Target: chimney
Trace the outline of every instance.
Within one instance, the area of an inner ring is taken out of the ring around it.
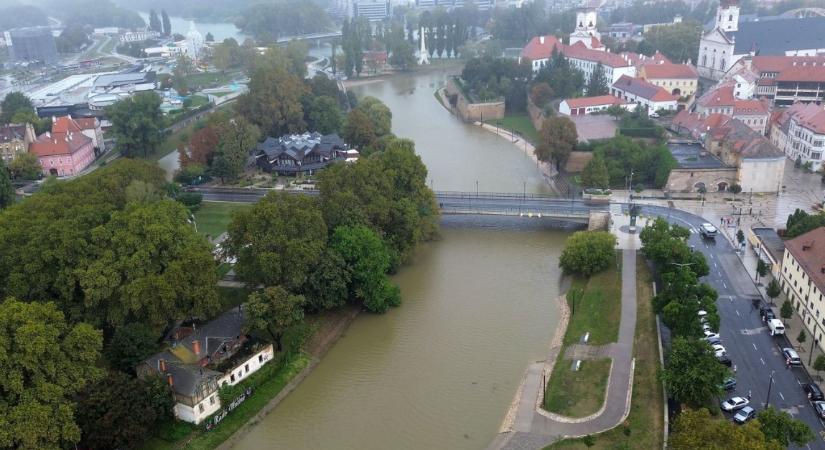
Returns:
[[[197,355],[200,355],[200,350],[201,350],[199,341],[197,340],[193,340],[192,343],[193,352]]]
[[[545,42],[545,36],[541,36],[539,37],[540,43],[541,44],[543,45]]]
[[[169,387],[174,386],[174,383],[172,374],[167,374],[167,380]]]
[[[820,270],[822,274],[825,274],[825,265],[823,265]]]
[[[158,363],[159,365],[159,370],[162,372],[166,372],[166,363],[164,359],[159,359]]]

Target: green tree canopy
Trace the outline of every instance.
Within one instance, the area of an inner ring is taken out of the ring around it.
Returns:
[[[625,136],[618,136],[596,144],[593,153],[602,156],[607,166],[611,186],[622,187],[626,185],[629,174],[633,171],[633,184],[641,183],[648,186],[661,187],[665,184],[672,169],[676,167],[676,162],[672,155],[664,144],[655,144],[651,145]]]
[[[54,303],[26,303],[10,298],[0,304],[0,396],[0,447],[30,450],[65,448],[80,441],[80,430],[74,421],[76,406],[72,399],[75,394],[100,377],[101,372],[97,365],[102,344],[102,333],[87,324],[69,325]]]
[[[110,132],[114,137],[116,142],[116,148],[126,157],[147,156],[157,151],[162,141],[163,119],[160,109],[161,99],[155,92],[142,92],[130,97],[119,101],[107,108],[107,114],[111,121],[112,125]]]
[[[333,97],[325,96],[318,96],[312,100],[307,113],[307,123],[310,130],[325,134],[340,133],[343,122],[343,117],[337,99]]]
[[[252,207],[237,213],[229,227],[226,249],[238,258],[235,270],[239,277],[250,282],[263,284],[267,286],[282,286],[291,291],[297,290],[306,282],[311,268],[316,264],[324,249],[327,238],[327,228],[316,198],[280,193],[270,193]]]
[[[11,123],[12,118],[20,111],[29,112],[33,112],[34,108],[30,99],[22,92],[15,91],[6,95],[0,105],[0,121],[4,124]]]
[[[708,343],[697,339],[689,339],[677,336],[672,342],[668,365],[662,372],[662,377],[667,387],[668,392],[676,400],[694,407],[700,407],[705,405],[719,393],[719,387],[729,374],[729,370],[717,361]]]
[[[586,85],[586,92],[588,96],[596,96],[605,95],[609,93],[608,81],[603,67],[601,63],[598,63],[594,69]]]
[[[302,132],[306,130],[303,107],[300,100],[306,92],[307,88],[300,78],[287,70],[289,63],[287,57],[280,52],[271,49],[267,53],[267,58],[273,61],[263,64],[253,71],[249,85],[249,92],[238,98],[236,106],[237,112],[259,127],[263,133],[272,136],[280,136],[284,134]]]
[[[683,410],[674,423],[673,432],[668,441],[668,448],[675,450],[779,450],[783,448],[774,442],[766,441],[765,436],[760,429],[759,420],[753,420],[741,426],[726,420],[719,420],[712,417],[706,408]]]
[[[111,366],[119,371],[133,373],[136,365],[154,353],[159,350],[159,337],[153,329],[143,324],[137,323],[132,323],[119,328],[115,332],[111,340],[106,347],[105,351],[105,355]]]
[[[767,440],[780,444],[784,449],[792,444],[798,447],[804,446],[815,439],[815,435],[809,426],[803,422],[794,418],[786,412],[778,410],[770,406],[758,412],[757,417],[761,426],[761,430],[765,436]]]
[[[535,153],[538,159],[544,162],[554,161],[557,167],[559,167],[564,164],[577,143],[578,137],[575,124],[568,117],[550,117],[543,122],[540,132],[540,141],[535,149]]]
[[[306,284],[302,290],[307,300],[306,309],[313,312],[318,312],[343,306],[349,298],[349,286],[352,279],[352,275],[346,262],[340,254],[328,247],[311,270]]]
[[[0,210],[7,207],[14,203],[15,199],[15,191],[12,185],[9,170],[6,168],[4,160],[0,160]]]
[[[276,351],[282,351],[282,337],[288,329],[302,322],[304,317],[303,306],[306,300],[300,295],[293,295],[280,286],[266,288],[260,292],[255,292],[251,294],[245,306],[246,320],[245,326],[252,331],[260,333],[264,332],[269,334],[276,346]]]
[[[581,175],[582,185],[589,188],[594,188],[605,189],[609,188],[609,184],[610,180],[606,164],[603,158],[599,155],[594,155],[590,162],[585,167]]]
[[[330,245],[333,250],[340,254],[346,264],[351,275],[350,298],[362,303],[369,312],[381,313],[386,312],[390,307],[400,305],[400,290],[389,281],[386,275],[391,266],[391,258],[384,244],[375,232],[366,227],[359,226],[343,226],[336,228],[331,239]]]
[[[367,96],[360,99],[356,108],[364,113],[369,119],[373,129],[377,138],[391,133],[392,119],[392,113],[388,107],[375,97]]]
[[[80,446],[84,448],[104,450],[111,449],[130,449],[137,448],[151,435],[156,424],[162,419],[170,418],[174,402],[173,394],[164,380],[158,377],[150,377],[146,379],[135,379],[121,372],[112,371],[100,382],[88,386],[80,395],[77,411],[77,421],[82,431]]]
[[[35,154],[26,152],[18,154],[14,158],[9,164],[8,169],[13,179],[32,180],[38,179],[42,174],[42,168],[36,155]]]
[[[581,231],[575,233],[567,239],[559,261],[559,266],[567,273],[589,276],[595,273],[605,270],[616,259],[616,237],[609,232],[597,231]]]
[[[344,138],[348,144],[358,149],[362,149],[373,144],[376,139],[376,134],[373,123],[365,113],[358,109],[354,109],[348,114],[344,131]]]

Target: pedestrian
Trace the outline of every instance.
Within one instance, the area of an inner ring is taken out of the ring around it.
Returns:
[[[737,371],[737,367],[734,363],[733,370],[735,374]]]

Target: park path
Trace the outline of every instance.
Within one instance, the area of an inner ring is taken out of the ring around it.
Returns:
[[[544,376],[550,372],[562,345],[553,345],[545,361],[531,364],[528,368],[522,385],[519,391],[514,413],[506,429],[499,433],[489,446],[487,450],[539,450],[557,440],[567,437],[577,437],[602,432],[615,427],[625,420],[630,410],[634,367],[633,346],[635,333],[637,304],[636,295],[636,235],[618,232],[619,242],[622,252],[622,266],[621,313],[618,342],[605,346],[601,351],[613,358],[605,401],[601,410],[586,418],[571,418],[549,413],[541,408],[541,395]]]

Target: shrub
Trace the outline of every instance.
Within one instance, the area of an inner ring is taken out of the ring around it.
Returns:
[[[605,270],[611,264],[615,257],[616,237],[608,232],[596,231],[575,232],[565,243],[565,247],[560,258],[559,265],[565,273],[576,274],[586,276]]]

